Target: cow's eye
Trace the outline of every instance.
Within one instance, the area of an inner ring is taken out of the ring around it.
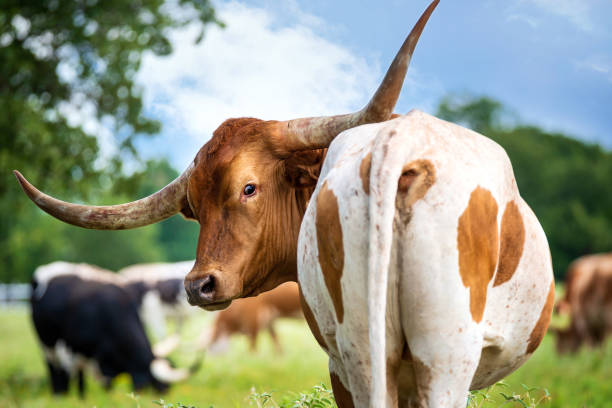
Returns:
[[[246,196],[251,196],[255,194],[256,190],[256,186],[253,184],[248,184],[244,187],[243,192],[243,194]]]

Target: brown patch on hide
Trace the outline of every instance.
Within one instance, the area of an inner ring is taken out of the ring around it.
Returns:
[[[523,252],[525,239],[525,230],[523,220],[517,205],[513,200],[507,203],[501,222],[500,245],[500,254],[497,272],[493,287],[503,284],[512,278],[517,268]]]
[[[372,153],[370,152],[365,156],[361,162],[360,167],[360,176],[362,183],[362,187],[366,194],[370,194],[370,173],[371,167]]]
[[[324,350],[328,351],[329,349],[322,335],[314,315],[312,311],[308,305],[300,289],[300,300],[305,319],[313,335],[318,343]]]
[[[543,307],[538,320],[530,335],[526,352],[528,354],[533,353],[537,348],[541,342],[548,328],[551,319],[554,302],[555,292],[554,279],[551,283],[546,301]]]
[[[354,408],[354,405],[351,392],[344,386],[339,377],[335,373],[330,371],[330,378],[333,392],[338,408]]]
[[[488,284],[494,275],[498,257],[498,235],[497,216],[498,208],[496,200],[489,191],[479,186],[471,194],[467,208],[459,218],[457,238],[459,270],[463,284],[470,289],[470,311],[475,322],[480,322],[483,316],[486,299]]]
[[[344,313],[342,297],[341,279],[343,271],[344,259],[343,238],[337,198],[333,192],[328,186],[326,181],[318,194],[316,205],[317,210],[315,223],[317,235],[317,242],[319,257],[319,261],[327,288],[334,306],[337,318],[339,323],[343,322]]]

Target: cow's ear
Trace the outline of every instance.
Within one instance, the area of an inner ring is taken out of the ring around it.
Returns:
[[[327,149],[320,149],[316,150],[310,150],[294,152],[287,158],[284,161],[285,178],[290,185],[296,188],[303,188],[312,187],[316,185]]]

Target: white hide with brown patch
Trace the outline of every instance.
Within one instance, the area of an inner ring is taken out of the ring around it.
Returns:
[[[485,136],[414,110],[409,114],[390,121],[357,127],[341,133],[331,144],[317,186],[304,217],[298,243],[298,276],[307,306],[306,316],[330,357],[330,369],[335,395],[346,395],[338,406],[390,406],[465,407],[468,390],[485,387],[503,378],[526,361],[542,339],[549,322],[554,296],[552,266],[546,238],[536,217],[519,195],[510,162],[504,150]]]

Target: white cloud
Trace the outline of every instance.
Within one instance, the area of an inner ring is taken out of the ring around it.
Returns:
[[[589,57],[584,60],[575,62],[575,66],[579,69],[587,70],[603,76],[610,82],[612,82],[612,58],[609,56],[601,54],[597,54]]]
[[[380,69],[368,66],[367,62],[347,49],[324,38],[318,33],[321,22],[319,18],[305,14],[293,3],[289,10],[292,15],[277,16],[268,10],[230,2],[217,5],[217,11],[227,28],[209,27],[201,44],[192,44],[198,30],[188,28],[173,35],[174,53],[168,57],[148,55],[144,58],[138,80],[145,85],[145,107],[165,124],[164,136],[154,144],[167,143],[170,149],[184,149],[173,154],[173,163],[178,166],[185,166],[221,122],[230,117],[252,116],[264,119],[286,119],[304,116],[336,114],[361,108],[375,88]]]
[[[592,10],[590,0],[518,0],[518,5],[529,4],[533,5],[549,13],[554,14],[566,19],[575,26],[581,30],[588,32],[592,32],[595,27],[591,16]]]
[[[510,22],[511,21],[517,21],[522,22],[528,24],[531,28],[536,29],[539,25],[539,21],[536,19],[530,16],[519,14],[511,14],[507,16],[506,20]]]
[[[75,93],[68,102],[61,102],[58,107],[58,113],[64,117],[69,125],[75,127],[82,127],[83,131],[89,135],[97,137],[99,150],[99,160],[95,163],[97,167],[102,167],[107,164],[109,159],[119,151],[116,140],[111,130],[114,126],[114,121],[108,116],[99,121],[97,117],[97,109],[91,101],[86,101],[85,96],[80,93]]]

